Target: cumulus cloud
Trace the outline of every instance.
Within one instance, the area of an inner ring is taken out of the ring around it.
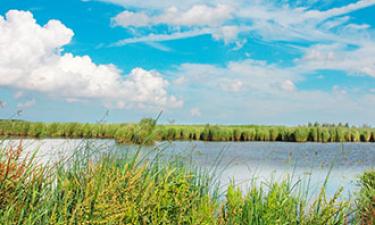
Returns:
[[[57,20],[50,20],[44,27],[38,24],[30,12],[11,10],[4,17],[0,17],[0,86],[5,86],[21,90],[35,91],[67,99],[97,99],[105,103],[125,102],[128,107],[140,106],[145,107],[149,106],[156,107],[181,107],[182,101],[173,96],[169,95],[167,91],[168,83],[157,71],[147,71],[141,68],[135,68],[125,77],[116,66],[95,64],[89,56],[76,56],[70,53],[63,53],[63,47],[71,42],[74,32]]]

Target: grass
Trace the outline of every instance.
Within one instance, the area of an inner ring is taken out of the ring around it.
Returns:
[[[361,223],[361,224],[365,225],[370,224],[375,224],[375,170],[365,172],[363,175],[360,176],[359,183],[360,188],[361,188],[358,194],[357,200],[358,216]]]
[[[217,186],[208,175],[200,170],[184,163],[180,159],[161,160],[157,157],[151,160],[140,156],[139,152],[127,155],[102,155],[94,159],[87,156],[87,152],[77,153],[68,161],[62,161],[52,165],[38,165],[33,155],[25,157],[22,154],[22,145],[17,148],[9,147],[0,151],[0,224],[220,224],[252,224],[256,225],[281,224],[311,225],[326,224],[373,224],[374,202],[374,187],[375,179],[374,172],[365,173],[360,179],[361,190],[358,194],[354,210],[350,201],[340,200],[341,194],[340,190],[331,198],[327,198],[324,187],[317,198],[311,202],[306,196],[304,191],[299,191],[299,184],[287,180],[260,185],[253,184],[245,195],[233,184],[229,186],[222,196],[218,193]],[[88,148],[89,153],[95,151]]]
[[[155,120],[149,119],[142,119],[138,124],[93,124],[71,123],[49,123],[31,122],[15,120],[0,120],[0,136],[4,137],[57,138],[109,138],[114,139],[119,143],[151,144],[155,141],[173,141],[180,140],[213,141],[265,141],[312,142],[375,142],[375,129],[367,126],[360,127],[338,124],[310,124],[306,126],[289,127],[283,126],[258,126],[254,125],[242,126],[202,125],[156,125]]]

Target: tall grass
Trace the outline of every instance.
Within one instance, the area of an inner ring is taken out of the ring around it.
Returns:
[[[253,125],[245,126],[196,125],[156,125],[155,120],[149,119],[142,119],[139,123],[133,124],[93,124],[71,123],[44,123],[13,120],[0,120],[0,136],[5,137],[19,137],[42,138],[46,137],[55,138],[112,138],[121,143],[132,143],[141,144],[146,143],[150,144],[154,141],[167,141],[184,140],[207,141],[268,141],[309,142],[375,142],[375,129],[366,126],[362,127],[349,127],[348,125],[320,124],[293,127],[277,126],[257,126]]]
[[[63,161],[61,165],[53,166],[38,166],[30,159],[19,161],[21,152],[18,150],[9,149],[2,152],[0,164],[0,224],[215,224],[215,215],[216,203],[209,193],[208,178],[184,167],[176,161],[167,162],[162,165],[156,162],[139,161],[136,155],[127,157],[103,156],[97,161],[80,157],[71,162],[69,166]]]
[[[177,159],[149,160],[140,156],[139,152],[127,155],[104,155],[94,159],[86,156],[87,154],[78,154],[70,161],[62,161],[55,165],[37,165],[33,156],[22,156],[22,146],[15,149],[9,148],[0,151],[0,224],[198,224],[252,224],[257,225],[280,224],[310,225],[327,224],[346,224],[356,219],[365,223],[373,221],[373,186],[375,177],[371,174],[365,174],[361,179],[363,189],[358,200],[358,218],[352,218],[349,201],[340,200],[340,190],[331,198],[326,197],[324,187],[313,203],[302,192],[298,192],[298,184],[293,184],[289,179],[264,185],[252,185],[245,195],[234,185],[229,185],[223,196],[218,195],[217,188],[208,175],[199,171]],[[368,186],[372,188],[369,193]]]
[[[358,213],[359,223],[365,225],[370,224],[368,225],[372,225],[375,224],[375,170],[371,170],[366,172],[360,176],[359,182],[360,190],[358,194],[357,201]]]
[[[222,213],[220,218],[221,224],[246,224],[250,225],[283,224],[300,224],[304,225],[327,224],[345,224],[349,218],[349,202],[338,200],[341,192],[339,190],[332,199],[327,200],[324,189],[323,188],[318,198],[310,205],[306,198],[293,192],[294,187],[290,181],[285,180],[278,183],[271,183],[265,191],[262,186],[258,188],[254,185],[244,197],[241,190],[232,185],[228,188],[225,202],[221,209]]]

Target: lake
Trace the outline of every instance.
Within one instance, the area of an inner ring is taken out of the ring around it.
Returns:
[[[176,156],[184,157],[184,161],[209,171],[214,171],[217,179],[223,187],[234,181],[244,192],[251,183],[267,183],[273,180],[279,181],[289,176],[295,183],[300,179],[303,186],[308,187],[311,197],[318,193],[329,173],[329,179],[327,185],[327,195],[332,196],[340,187],[344,187],[344,196],[348,197],[356,191],[356,180],[359,174],[368,169],[375,167],[375,143],[298,143],[276,142],[161,142],[156,145],[162,157],[168,158]],[[22,141],[26,153],[31,153],[38,149],[36,158],[39,163],[50,163],[70,156],[77,149],[83,149],[90,145],[103,152],[134,152],[137,147],[133,145],[118,145],[112,140],[51,139],[35,140],[28,139]],[[145,155],[155,155],[155,147],[145,147],[140,151]],[[4,140],[2,145],[17,145],[20,140]]]

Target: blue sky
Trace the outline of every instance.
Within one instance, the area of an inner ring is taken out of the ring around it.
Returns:
[[[174,0],[148,1],[126,0],[67,0],[63,1],[31,0],[20,1],[2,0],[0,8],[0,118],[13,118],[17,111],[22,110],[18,118],[36,121],[71,121],[96,122],[108,111],[108,122],[121,122],[136,121],[143,117],[154,117],[163,109],[162,122],[240,124],[304,124],[310,121],[331,122],[347,122],[358,125],[367,124],[375,125],[375,18],[375,0],[316,1],[214,0],[196,0],[186,1]]]

